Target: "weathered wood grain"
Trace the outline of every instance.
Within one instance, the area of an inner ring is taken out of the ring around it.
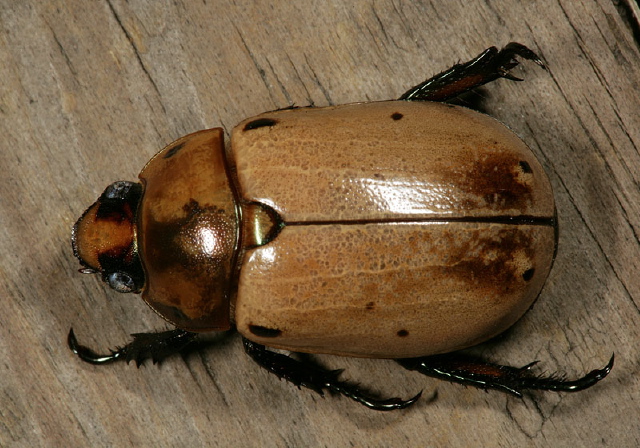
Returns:
[[[640,442],[640,274],[640,59],[636,5],[599,0],[487,1],[248,1],[53,0],[48,2],[0,0],[0,413],[0,446],[638,446]],[[67,349],[64,338],[72,325],[81,341],[102,349],[126,342],[128,334],[165,326],[137,297],[111,293],[97,278],[79,275],[69,244],[69,227],[109,182],[134,178],[151,155],[175,138],[204,127],[222,126],[228,132],[240,119],[271,109],[312,103],[319,105],[394,98],[419,81],[493,45],[515,40],[528,45],[541,55],[549,67],[548,73],[529,62],[516,70],[525,82],[498,81],[480,91],[483,109],[510,126],[531,146],[549,173],[556,194],[561,231],[560,246],[554,269],[535,308],[500,340],[475,349],[493,360],[522,365],[539,358],[541,371],[563,371],[575,375],[601,366],[615,350],[617,363],[610,377],[594,388],[578,394],[535,393],[523,400],[444,383],[405,371],[393,362],[320,357],[329,367],[346,367],[345,375],[392,395],[408,396],[423,388],[426,399],[406,411],[378,414],[340,397],[323,399],[308,391],[300,391],[259,369],[243,354],[239,338],[231,336],[205,351],[144,368],[122,365],[95,367],[81,363]]]

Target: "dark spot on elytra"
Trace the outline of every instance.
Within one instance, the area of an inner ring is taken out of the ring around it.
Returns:
[[[184,147],[185,143],[186,142],[182,142],[169,149],[167,152],[163,157],[165,159],[171,158],[175,155]]]
[[[385,176],[383,174],[379,173],[374,173],[373,176],[375,179],[380,180],[385,180]]]
[[[526,281],[530,281],[533,277],[535,270],[534,268],[531,268],[527,270],[522,274],[522,278]]]
[[[399,337],[407,337],[409,334],[408,330],[402,329],[396,332]]]
[[[278,329],[274,329],[258,325],[249,324],[249,328],[250,332],[255,335],[260,337],[271,338],[277,337],[281,335],[282,331]]]
[[[532,173],[532,169],[529,163],[525,161],[521,161],[520,160],[519,165],[523,172],[528,174]]]
[[[396,112],[391,115],[391,118],[396,121],[401,119],[403,118],[403,114]]]
[[[366,310],[373,310],[375,306],[375,303],[373,302],[368,302],[366,305]]]
[[[244,131],[252,130],[263,127],[268,127],[273,126],[277,124],[277,120],[269,118],[261,118],[254,120],[246,124],[243,130]]]

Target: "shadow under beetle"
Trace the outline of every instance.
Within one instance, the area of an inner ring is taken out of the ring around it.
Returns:
[[[499,51],[493,46],[468,63],[458,64],[406,92],[399,100],[324,107],[288,108],[248,118],[233,129],[230,144],[225,146],[222,128],[199,131],[175,141],[151,159],[140,174],[141,183],[113,182],[75,224],[72,236],[73,250],[87,273],[98,273],[115,291],[141,293],[144,300],[176,330],[135,335],[132,342],[103,356],[78,343],[71,329],[67,343],[82,360],[99,365],[120,359],[140,363],[149,358],[158,361],[185,348],[200,332],[236,329],[242,334],[245,351],[262,367],[294,384],[323,394],[324,390],[340,393],[370,408],[385,411],[407,407],[421,397],[378,399],[354,384],[339,380],[340,371],[332,371],[268,350],[265,346],[299,352],[393,359],[407,369],[454,382],[521,395],[524,389],[578,391],[594,385],[609,373],[614,361],[576,380],[533,375],[529,365],[517,368],[492,364],[454,352],[486,341],[508,329],[533,305],[551,268],[557,247],[557,221],[552,189],[544,170],[528,147],[504,125],[486,115],[446,103],[471,89],[500,78],[520,80],[510,73],[520,56],[545,67],[537,55],[521,44],[511,43]]]

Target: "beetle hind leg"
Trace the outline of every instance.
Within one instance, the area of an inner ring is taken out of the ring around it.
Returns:
[[[324,389],[343,395],[371,409],[378,410],[392,410],[405,408],[416,402],[421,397],[421,392],[406,401],[396,397],[387,399],[373,398],[358,386],[338,379],[342,370],[328,370],[316,365],[299,361],[286,355],[270,351],[264,346],[243,338],[243,342],[246,353],[259,365],[280,378],[286,380],[299,387],[305,387],[314,391],[324,397]]]
[[[177,329],[162,332],[144,333],[133,334],[133,339],[128,345],[111,350],[109,354],[102,355],[85,346],[79,344],[72,329],[71,328],[67,340],[69,348],[81,359],[86,362],[93,364],[105,364],[120,360],[123,360],[127,362],[134,361],[138,367],[147,359],[151,359],[154,364],[159,362],[172,355],[181,351],[194,340],[196,333],[189,332]]]
[[[417,371],[423,374],[452,382],[473,386],[484,389],[495,389],[521,397],[524,390],[542,390],[572,392],[583,390],[592,386],[607,376],[613,366],[614,355],[604,368],[594,370],[575,380],[568,380],[558,375],[540,376],[531,373],[531,368],[537,361],[520,368],[500,365],[486,362],[479,359],[458,354],[444,354],[420,358],[397,359],[397,362],[407,369]]]
[[[500,78],[505,78],[517,81],[522,81],[509,72],[518,65],[517,56],[533,61],[544,68],[545,66],[541,59],[531,50],[522,44],[511,42],[499,51],[496,47],[491,47],[470,61],[465,63],[455,65],[448,70],[442,72],[405,92],[399,99],[415,101],[445,101],[456,97],[472,89]]]

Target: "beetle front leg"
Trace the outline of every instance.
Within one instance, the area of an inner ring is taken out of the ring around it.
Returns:
[[[398,359],[397,362],[408,370],[415,370],[426,375],[450,381],[485,389],[495,389],[521,397],[524,390],[528,389],[573,392],[582,390],[592,386],[608,375],[614,363],[614,355],[604,368],[594,370],[582,377],[575,380],[567,380],[557,374],[546,377],[532,374],[530,369],[537,361],[520,368],[500,365],[486,362],[477,358],[456,354],[444,354],[419,358]]]
[[[416,402],[421,397],[421,392],[406,401],[399,398],[381,399],[373,398],[365,393],[360,387],[337,379],[342,370],[327,370],[315,365],[301,362],[285,355],[267,350],[265,346],[253,342],[243,337],[243,342],[246,353],[259,365],[280,378],[286,380],[299,387],[305,387],[314,391],[324,397],[324,389],[341,394],[371,409],[385,411],[405,408]]]
[[[472,89],[500,78],[505,78],[516,81],[522,81],[508,72],[518,65],[517,56],[533,61],[545,69],[544,63],[534,52],[522,44],[511,42],[501,50],[491,47],[469,62],[455,65],[451,68],[427,80],[404,93],[399,99],[415,101],[445,101],[456,97]]]
[[[172,355],[181,351],[190,343],[194,340],[197,334],[178,329],[161,332],[145,333],[132,334],[133,340],[128,344],[115,350],[110,350],[110,354],[100,355],[89,348],[79,344],[72,329],[70,329],[67,341],[70,349],[81,359],[86,362],[93,364],[104,364],[123,359],[128,363],[133,360],[138,367],[147,359],[151,359],[154,364],[159,362]]]

